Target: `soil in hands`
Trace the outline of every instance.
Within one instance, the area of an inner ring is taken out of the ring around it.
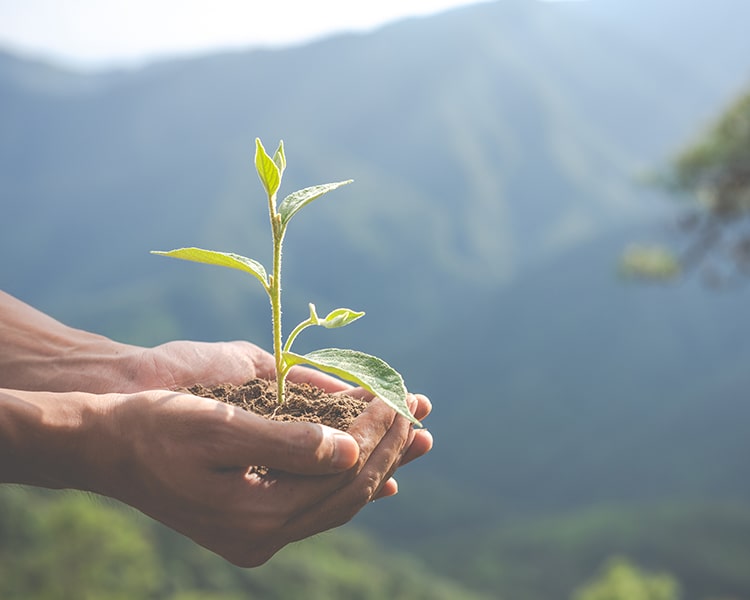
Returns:
[[[351,423],[364,409],[368,405],[365,401],[342,394],[329,394],[318,388],[307,384],[300,384],[287,381],[284,404],[277,403],[276,382],[262,379],[253,379],[242,385],[238,386],[223,384],[211,387],[195,385],[186,390],[193,395],[209,398],[242,408],[273,420],[284,421],[304,421],[323,424],[344,431],[348,429]]]
[[[283,421],[303,421],[323,424],[344,431],[348,429],[352,422],[367,406],[366,402],[344,394],[329,394],[318,388],[307,384],[299,384],[287,381],[285,389],[285,400],[282,405],[277,402],[276,382],[262,379],[253,379],[242,385],[220,384],[209,388],[198,384],[185,390],[194,395],[209,398],[245,409],[272,420]],[[274,472],[266,466],[258,465],[251,467],[249,473],[265,479],[274,479]]]

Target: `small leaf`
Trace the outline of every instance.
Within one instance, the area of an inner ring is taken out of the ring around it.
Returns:
[[[267,153],[264,148],[260,139],[256,137],[256,145],[255,164],[258,175],[269,197],[274,196],[279,189],[281,178],[280,168],[272,158]]]
[[[302,208],[314,200],[331,191],[337,188],[352,182],[352,180],[338,182],[318,185],[310,187],[294,192],[288,196],[280,203],[278,211],[281,214],[283,226],[286,227],[290,219]]]
[[[401,375],[381,359],[358,351],[332,348],[314,351],[304,355],[299,355],[289,352],[284,352],[284,361],[289,366],[297,364],[306,364],[353,382],[377,396],[398,413],[417,425],[421,425],[410,412],[406,401],[407,392]]]
[[[230,268],[247,272],[255,276],[263,284],[264,288],[268,288],[267,273],[263,265],[256,261],[237,254],[220,252],[190,247],[192,248],[182,248],[169,251],[151,251],[151,253],[200,263],[216,265]]]
[[[332,311],[326,316],[324,320],[318,322],[317,324],[326,328],[337,328],[345,326],[360,318],[365,315],[365,312],[356,312],[346,308],[339,308]]]
[[[279,169],[280,177],[283,177],[283,174],[286,167],[286,160],[284,150],[283,140],[279,142],[279,145],[273,157],[274,162]]]

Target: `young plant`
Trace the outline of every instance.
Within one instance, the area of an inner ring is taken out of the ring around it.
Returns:
[[[332,348],[314,351],[304,355],[297,354],[291,351],[292,344],[302,330],[312,326],[335,328],[345,326],[363,316],[365,312],[356,312],[346,308],[335,309],[323,318],[318,317],[314,304],[309,304],[310,316],[294,328],[284,343],[282,338],[281,273],[283,239],[291,218],[306,205],[338,187],[348,184],[351,180],[314,186],[294,192],[277,204],[277,194],[287,164],[282,141],[272,157],[268,155],[260,140],[256,138],[255,168],[267,195],[273,244],[273,263],[270,275],[261,263],[237,254],[193,248],[182,248],[169,251],[153,251],[151,253],[196,262],[218,265],[242,271],[253,276],[260,282],[270,299],[272,311],[273,347],[277,378],[277,395],[279,404],[284,402],[285,379],[293,365],[308,365],[355,383],[379,397],[397,412],[415,424],[420,425],[408,410],[406,389],[401,375],[381,359],[358,351]]]

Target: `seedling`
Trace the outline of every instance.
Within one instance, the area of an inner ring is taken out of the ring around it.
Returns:
[[[282,141],[272,157],[268,155],[260,140],[256,138],[255,168],[267,195],[273,244],[273,264],[271,274],[258,261],[236,254],[193,248],[182,248],[169,251],[151,251],[155,254],[196,262],[217,265],[242,271],[255,277],[269,296],[272,312],[273,346],[277,380],[277,396],[279,404],[284,402],[286,377],[293,365],[308,365],[355,383],[379,397],[396,411],[415,424],[420,425],[408,409],[406,389],[401,375],[381,359],[355,350],[331,348],[318,350],[302,355],[291,352],[292,344],[302,330],[312,326],[331,328],[343,327],[362,317],[365,313],[343,308],[334,309],[324,318],[319,317],[313,304],[309,304],[310,316],[294,328],[284,343],[282,338],[281,271],[283,241],[290,219],[306,205],[335,189],[352,182],[351,180],[314,186],[294,192],[277,204],[277,193],[287,164]]]

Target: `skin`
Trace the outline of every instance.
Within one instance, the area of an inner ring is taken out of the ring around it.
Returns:
[[[0,482],[86,490],[121,500],[240,566],[260,566],[286,544],[348,522],[367,502],[396,494],[398,487],[393,475],[398,467],[427,453],[433,444],[429,432],[415,429],[379,400],[317,371],[295,367],[288,377],[295,381],[306,381],[332,392],[346,391],[372,401],[346,434],[317,424],[272,422],[232,406],[168,390],[194,383],[239,383],[251,377],[274,377],[273,356],[248,342],[206,343],[179,341],[148,349],[124,344],[67,326],[0,291],[0,435]],[[426,396],[410,395],[411,412],[422,421],[432,408]],[[262,479],[248,471],[253,464],[272,467],[272,476]]]

